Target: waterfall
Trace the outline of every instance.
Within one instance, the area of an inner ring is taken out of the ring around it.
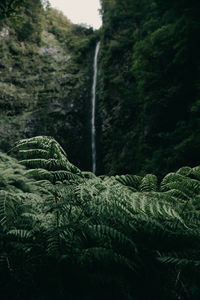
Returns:
[[[100,47],[100,43],[99,41],[96,45],[94,60],[93,67],[93,76],[92,95],[92,99],[91,104],[92,108],[91,125],[91,138],[92,156],[92,171],[95,175],[96,171],[96,136],[95,119],[96,101],[96,90],[97,76],[98,64],[97,66],[99,47]]]

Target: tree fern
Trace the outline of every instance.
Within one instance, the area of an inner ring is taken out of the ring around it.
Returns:
[[[144,287],[151,288],[150,282],[157,281],[162,277],[162,283],[165,288],[169,285],[173,292],[182,295],[179,291],[177,282],[181,279],[184,285],[190,279],[185,270],[191,267],[198,274],[200,255],[199,249],[200,243],[200,204],[199,168],[183,167],[176,172],[167,174],[161,181],[160,186],[155,175],[149,174],[143,177],[135,175],[97,176],[89,172],[82,172],[69,162],[65,152],[55,140],[49,137],[37,137],[23,140],[16,144],[13,150],[21,160],[21,164],[6,155],[0,155],[0,232],[3,238],[4,251],[1,255],[4,266],[8,268],[7,259],[12,258],[11,264],[18,277],[23,277],[19,260],[23,261],[23,266],[30,274],[33,269],[40,273],[42,263],[47,269],[52,263],[59,275],[59,267],[64,272],[69,269],[72,274],[76,268],[84,274],[82,279],[95,273],[99,276],[104,272],[112,277],[114,273],[125,281],[134,298],[134,292],[137,299],[147,299],[148,295],[139,288],[142,277]],[[55,276],[54,280],[60,283],[60,279]],[[149,274],[154,280],[149,280]]]

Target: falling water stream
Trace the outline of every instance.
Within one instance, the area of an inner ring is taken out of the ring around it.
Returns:
[[[96,85],[97,81],[98,59],[98,55],[100,44],[100,42],[99,41],[96,45],[94,60],[93,67],[93,76],[92,95],[92,104],[91,102],[92,107],[91,126],[91,138],[92,156],[92,171],[95,175],[96,171],[96,134],[95,119],[96,101]]]

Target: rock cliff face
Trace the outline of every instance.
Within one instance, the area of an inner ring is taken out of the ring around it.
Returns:
[[[30,11],[26,7],[24,13],[24,23],[13,26],[8,22],[0,23],[0,136],[0,150],[7,151],[18,139],[40,135],[50,135],[57,139],[65,149],[69,155],[70,160],[78,166],[88,170],[91,168],[90,153],[90,131],[89,127],[90,111],[90,103],[92,79],[92,70],[93,56],[95,45],[95,40],[92,29],[74,25],[58,11],[51,9],[44,11],[42,7],[38,7],[37,12]]]
[[[128,173],[136,173],[140,174],[153,173],[161,176],[184,165],[194,166],[199,164],[200,132],[200,104],[200,67],[200,31],[198,10],[192,1],[173,1],[157,0],[153,1],[139,0],[101,0],[102,7],[103,25],[100,31],[94,33],[92,29],[74,25],[58,11],[51,9],[44,10],[39,0],[29,0],[24,3],[23,22],[13,25],[7,21],[0,22],[0,150],[7,151],[18,139],[40,135],[51,135],[63,146],[72,162],[82,169],[91,170],[91,97],[94,52],[97,38],[101,40],[98,65],[97,100],[97,173],[115,174]]]

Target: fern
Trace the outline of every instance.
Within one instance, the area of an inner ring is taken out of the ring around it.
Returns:
[[[142,177],[141,176],[126,174],[128,175],[119,175],[121,176],[117,175],[115,176],[116,180],[120,182],[121,183],[126,186],[131,187],[131,188],[133,191],[137,191],[141,183],[142,179]]]
[[[166,175],[161,182],[161,190],[166,190],[167,185],[171,183],[177,182],[181,182],[185,181],[186,177],[183,175],[176,173],[170,173]]]
[[[191,168],[186,166],[187,167],[183,167],[178,170],[177,171],[176,173],[184,176],[188,176],[190,174],[192,169]]]
[[[47,170],[39,168],[35,169],[31,169],[25,172],[26,176],[33,178],[37,180],[48,180],[53,183],[54,181],[54,176]]]
[[[18,142],[13,150],[21,160],[20,164],[15,160],[4,155],[0,156],[0,230],[5,246],[5,251],[1,255],[4,265],[6,257],[12,258],[12,266],[21,277],[19,260],[24,262],[27,273],[31,274],[33,268],[35,272],[41,272],[41,264],[62,267],[60,263],[63,262],[62,272],[69,269],[69,274],[75,265],[81,267],[84,275],[92,272],[100,274],[103,268],[109,276],[116,270],[124,270],[121,275],[130,289],[135,296],[132,286],[134,280],[139,287],[142,278],[146,287],[150,286],[149,273],[155,282],[162,276],[162,283],[165,287],[169,285],[174,293],[182,295],[177,289],[176,282],[177,275],[176,268],[186,282],[190,279],[184,270],[191,267],[199,276],[200,214],[200,196],[199,167],[192,168],[188,167],[181,168],[176,172],[167,174],[161,181],[160,186],[155,175],[149,174],[143,177],[135,175],[97,176],[89,172],[82,172],[68,161],[66,154],[59,144],[51,137],[36,137]],[[139,294],[138,298],[146,298]]]
[[[92,247],[81,251],[79,261],[80,264],[94,264],[98,263],[103,264],[108,267],[110,263],[111,264],[114,263],[118,265],[121,265],[129,269],[135,273],[137,269],[137,265],[136,265],[131,261],[122,255],[120,255],[112,251],[112,250],[101,247]]]
[[[12,229],[14,230],[9,230],[7,234],[10,235],[17,237],[18,239],[24,241],[26,239],[28,239],[32,237],[32,235],[31,231],[23,229]]]
[[[189,176],[192,175],[193,176],[198,180],[200,180],[200,166],[198,166],[193,168],[192,168],[189,174]]]
[[[161,256],[157,258],[158,261],[164,264],[173,265],[180,268],[181,267],[185,268],[186,267],[191,266],[197,268],[199,268],[200,264],[200,253],[194,253],[196,254],[194,258],[189,257],[185,256],[184,258],[184,254],[180,253],[171,253],[171,255],[165,256]],[[198,260],[197,258],[198,256]],[[191,252],[192,254],[192,251]]]
[[[47,159],[51,157],[49,151],[43,149],[39,149],[35,148],[35,149],[19,150],[20,155],[21,155],[25,158],[37,158],[35,157],[40,158]],[[17,149],[16,147],[15,150]],[[56,159],[56,154],[55,157]]]
[[[136,246],[133,241],[132,241],[124,234],[113,228],[105,225],[94,225],[89,227],[91,232],[91,234],[95,235],[99,240],[103,240],[102,236],[106,236],[118,245],[118,247],[126,248],[127,247],[133,251],[133,252],[137,252],[137,250]],[[117,251],[117,247],[116,245],[116,249]]]
[[[38,137],[34,137],[29,139],[25,139],[18,142],[12,149],[13,152],[17,153],[17,156],[25,158],[19,162],[29,168],[34,169],[38,169],[37,174],[32,171],[33,176],[36,176],[36,178],[40,175],[40,180],[42,175],[41,169],[54,172],[54,179],[51,173],[45,172],[43,174],[44,175],[43,179],[48,179],[49,181],[58,180],[64,180],[70,177],[69,173],[76,174],[81,177],[84,177],[79,169],[69,162],[66,154],[62,147],[51,137],[40,136]],[[56,173],[55,171],[60,171]]]
[[[6,221],[6,192],[4,191],[0,191],[0,223],[3,227],[5,225]]]
[[[156,176],[152,174],[147,174],[142,180],[140,185],[139,188],[142,192],[158,191],[157,190],[157,181],[158,181]]]

